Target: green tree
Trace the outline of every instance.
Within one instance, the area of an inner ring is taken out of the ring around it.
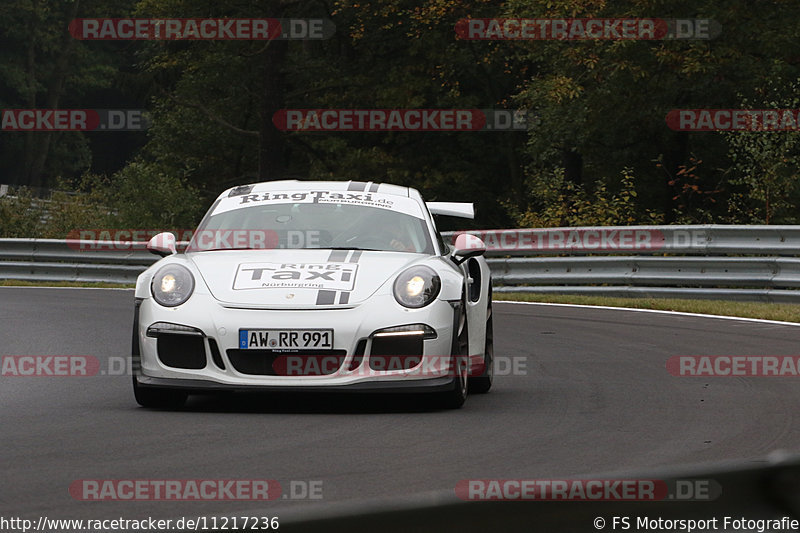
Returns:
[[[729,207],[734,219],[744,222],[768,224],[772,223],[795,224],[800,220],[796,212],[797,203],[800,199],[800,134],[796,131],[775,131],[771,132],[733,132],[725,134],[733,164],[729,181],[740,189],[730,197]],[[746,99],[742,100],[741,107],[757,109],[800,109],[800,80],[787,84],[778,84],[769,79],[761,99],[756,102]]]
[[[506,4],[505,15],[523,17],[621,17],[710,18],[722,25],[722,34],[714,40],[606,41],[556,41],[517,43],[516,52],[537,67],[523,89],[513,97],[518,106],[536,108],[541,123],[531,131],[529,141],[530,179],[555,168],[565,167],[567,180],[587,187],[627,166],[635,170],[643,203],[665,215],[668,222],[675,219],[681,196],[675,175],[692,165],[692,157],[704,161],[696,186],[705,191],[716,191],[720,200],[731,191],[725,186],[727,170],[737,163],[730,161],[724,137],[718,134],[674,132],[665,127],[665,115],[675,108],[728,108],[737,106],[740,94],[750,98],[766,79],[795,79],[798,71],[797,54],[798,25],[794,22],[800,15],[800,4],[783,0],[723,3],[709,0],[623,0],[612,2],[601,0],[512,0]],[[725,201],[716,201],[714,218],[726,216]]]
[[[121,46],[109,43],[85,42],[74,39],[68,32],[69,22],[75,18],[116,15],[121,17],[133,4],[133,0],[4,0],[0,5],[0,40],[0,108],[55,109],[68,106],[89,108],[100,107],[91,97],[83,100],[91,91],[113,87],[119,67],[130,57],[120,52]],[[0,159],[7,175],[4,181],[36,187],[47,185],[48,176],[80,173],[92,164],[88,138],[80,133],[33,132],[29,133],[3,132],[0,147]]]

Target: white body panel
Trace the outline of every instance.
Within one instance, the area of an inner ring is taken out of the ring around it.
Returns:
[[[203,251],[167,256],[139,275],[135,294],[138,308],[134,347],[134,368],[139,384],[146,386],[202,388],[292,388],[345,387],[364,383],[391,389],[405,382],[447,384],[453,376],[441,362],[452,354],[455,320],[463,298],[466,302],[470,355],[474,362],[483,358],[490,279],[489,269],[482,257],[471,258],[459,266],[439,246],[438,236],[430,213],[416,190],[391,185],[348,182],[273,182],[254,185],[249,193],[260,194],[270,191],[355,191],[356,195],[372,190],[375,198],[397,196],[406,211],[410,200],[417,204],[436,248],[433,254],[384,251],[362,251],[321,249],[291,249]],[[344,353],[344,362],[336,372],[325,375],[258,375],[238,371],[227,353],[238,350],[239,329],[322,329],[333,329],[333,349]],[[425,338],[421,356],[437,363],[415,370],[371,370],[368,363],[375,333],[383,329],[421,323],[435,332],[435,338]],[[148,328],[160,322],[194,328],[202,338],[208,359],[204,369],[179,368],[165,364],[158,355],[158,336],[147,336]],[[435,271],[442,283],[434,302],[416,310],[399,304],[394,294],[394,280],[409,267],[423,265]],[[161,306],[152,296],[151,281],[157,271],[168,264],[181,264],[194,276],[194,291],[185,303],[172,307]],[[351,369],[360,341],[367,341],[364,362],[356,370]],[[216,342],[223,367],[212,360],[211,341]],[[221,195],[211,211],[229,199],[230,189]]]

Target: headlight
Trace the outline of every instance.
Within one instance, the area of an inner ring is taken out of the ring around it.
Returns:
[[[151,287],[151,291],[155,300],[162,306],[171,307],[180,305],[186,301],[192,294],[194,287],[194,279],[190,271],[186,268],[177,264],[170,264],[158,270],[152,280]]]
[[[408,269],[399,275],[394,284],[394,295],[398,303],[406,307],[413,308],[420,308],[429,304],[435,299],[439,292],[441,287],[441,281],[439,277],[431,268],[424,266],[417,266]]]

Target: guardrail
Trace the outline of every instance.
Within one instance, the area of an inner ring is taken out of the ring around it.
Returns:
[[[91,241],[40,239],[0,239],[0,279],[32,281],[48,281],[99,282],[127,284],[134,283],[139,274],[159,258],[146,250],[146,243],[127,243],[107,241]]]
[[[800,226],[740,226],[698,225],[694,226],[651,226],[498,230],[469,230],[485,241],[496,292],[516,292],[725,299],[800,303]],[[36,239],[0,239],[0,279],[126,283],[133,283],[140,272],[159,258],[147,252],[143,242],[91,241]],[[458,232],[442,234],[451,243]]]
[[[469,230],[465,232],[481,237],[487,245],[487,255],[534,256],[552,254],[566,254],[573,255],[626,253],[641,254],[662,254],[711,255],[718,254],[795,256],[800,254],[800,225],[790,226],[695,225],[680,226],[575,227],[571,228],[516,229],[502,230]],[[452,240],[459,232],[444,232],[443,236]]]
[[[581,496],[548,501],[534,492],[529,498],[514,494],[511,501],[463,501],[456,497],[455,490],[444,490],[390,499],[338,503],[315,508],[293,508],[277,509],[281,519],[281,531],[292,533],[318,533],[334,531],[362,531],[435,533],[453,530],[467,533],[491,531],[516,532],[542,531],[572,533],[585,533],[593,531],[785,531],[798,529],[790,525],[774,525],[782,520],[800,519],[800,458],[787,456],[782,460],[777,453],[765,458],[761,464],[737,463],[698,465],[592,475],[592,479],[617,480],[655,480],[668,486],[719,486],[720,494],[703,499],[672,494],[661,500],[638,500],[611,497],[604,501]],[[745,521],[740,525],[732,522],[738,519]]]
[[[487,246],[487,260],[491,268],[496,292],[524,292],[544,294],[569,294],[716,299],[795,303],[800,301],[800,259],[788,256],[800,256],[800,226],[745,226],[696,225],[692,226],[650,226],[563,228],[466,231],[483,239]],[[445,233],[447,239],[453,240],[458,232]]]

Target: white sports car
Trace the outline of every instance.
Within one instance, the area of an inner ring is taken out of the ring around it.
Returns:
[[[432,215],[473,217],[473,204],[424,202],[418,191],[407,187],[367,182],[324,182],[278,181],[234,187],[222,193],[207,212],[184,253],[177,253],[175,238],[171,233],[158,234],[148,244],[149,250],[163,257],[137,278],[133,335],[133,385],[136,401],[145,407],[173,407],[183,405],[189,394],[229,390],[378,391],[429,393],[441,405],[455,409],[463,404],[468,392],[488,392],[492,383],[492,321],[490,272],[482,255],[486,248],[479,238],[461,233],[450,248],[437,231]]]

